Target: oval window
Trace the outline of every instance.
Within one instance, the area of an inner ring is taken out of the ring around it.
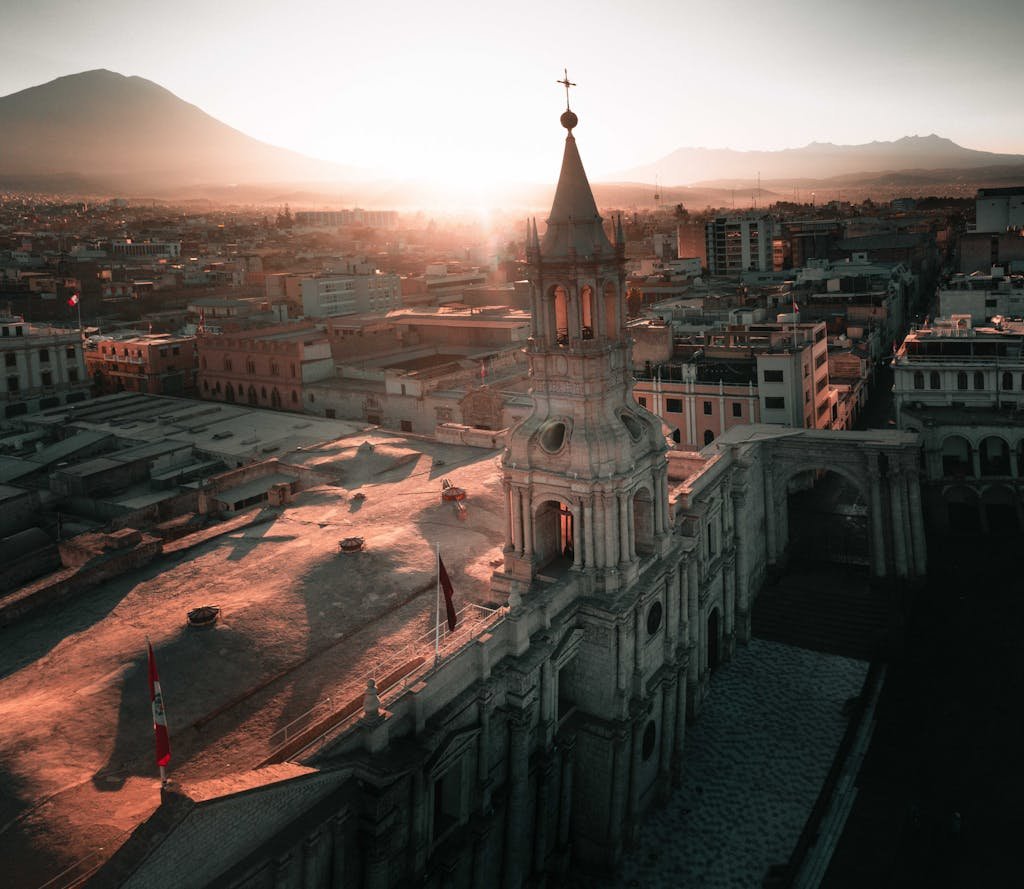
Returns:
[[[661,626],[663,610],[661,602],[655,602],[651,607],[648,613],[647,622],[647,628],[650,635],[654,635]]]
[[[540,444],[548,453],[554,453],[560,450],[564,446],[566,438],[566,425],[561,422],[551,422],[544,427],[540,434]]]
[[[644,431],[643,427],[640,423],[633,415],[626,413],[621,413],[620,417],[629,434],[634,441],[640,441],[643,436]]]

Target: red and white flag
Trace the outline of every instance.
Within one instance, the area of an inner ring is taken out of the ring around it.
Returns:
[[[148,679],[152,710],[156,750],[156,763],[162,769],[169,763],[171,755],[167,722],[162,693],[152,646],[147,639],[148,655]]]
[[[792,312],[799,314],[800,309],[794,295],[792,299]]]
[[[68,299],[67,302],[69,306],[76,306],[79,302],[80,298],[78,292],[74,292]]]
[[[442,560],[438,557],[438,561],[439,581],[443,592],[445,603],[447,620],[449,631],[454,631],[456,624],[456,613],[453,602],[454,589],[451,582]]]

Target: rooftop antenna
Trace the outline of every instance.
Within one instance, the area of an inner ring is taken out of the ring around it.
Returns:
[[[660,205],[660,201],[661,197],[659,185],[659,177],[656,173],[655,180],[655,187],[653,196],[654,200],[655,212],[659,209]]]

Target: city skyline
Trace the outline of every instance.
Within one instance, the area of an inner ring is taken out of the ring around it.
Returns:
[[[171,21],[145,15],[145,6],[107,2],[88,8],[61,0],[49,0],[4,15],[12,49],[0,78],[0,93],[5,95],[65,75],[100,67],[153,80],[216,118],[262,141],[384,175],[400,175],[436,182],[543,181],[560,138],[547,123],[564,98],[556,81],[568,66],[574,107],[587,131],[586,163],[598,180],[689,146],[771,151],[819,142],[858,144],[935,132],[969,148],[1006,153],[1024,152],[1024,122],[1014,112],[1011,81],[1001,71],[1019,31],[1011,0],[990,0],[967,9],[949,0],[933,3],[925,20],[913,4],[869,2],[852,7],[817,8],[810,0],[794,0],[770,9],[751,2],[722,11],[656,0],[628,6],[566,4],[548,9],[531,0],[516,5],[516,14],[498,22],[491,11],[447,0],[425,7],[400,2],[389,18],[368,7],[340,8],[299,0],[284,19],[271,2],[221,4],[213,9],[185,0]]]

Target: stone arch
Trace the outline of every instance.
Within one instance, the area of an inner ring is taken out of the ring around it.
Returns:
[[[1006,485],[988,485],[981,493],[980,500],[984,527],[989,533],[998,534],[1017,534],[1020,528],[1018,504],[1018,499],[1014,490]]]
[[[655,534],[655,504],[650,489],[644,484],[635,490],[632,498],[635,550],[638,555],[648,554],[654,552]]]
[[[225,397],[226,401],[231,403],[235,402],[236,397],[234,387],[232,383],[228,382],[225,389]]]
[[[256,390],[254,386],[250,384],[248,388],[247,397],[248,402],[250,405],[254,405],[258,404],[258,399]]]
[[[1010,449],[1008,443],[999,435],[988,435],[981,440],[979,447],[979,463],[982,476],[1010,476]]]
[[[281,407],[281,398],[278,388],[274,387],[271,392],[271,407],[278,409]]]
[[[972,449],[970,442],[963,436],[954,434],[945,437],[941,444],[941,456],[944,476],[961,477],[970,477],[974,474],[973,470]]]
[[[536,566],[538,570],[558,560],[567,559],[569,564],[573,564],[575,557],[575,529],[577,518],[577,511],[572,504],[553,492],[535,494],[531,507],[532,517],[532,547]]]

